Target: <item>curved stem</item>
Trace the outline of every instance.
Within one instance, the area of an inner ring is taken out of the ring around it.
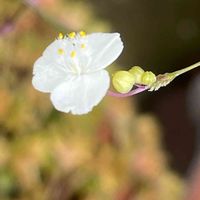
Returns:
[[[190,66],[180,70],[173,72],[171,73],[174,74],[175,78],[176,77],[191,70],[200,66],[200,62],[198,62]]]
[[[132,96],[139,93],[146,91],[146,90],[150,88],[147,86],[139,86],[139,87],[129,92],[124,94],[120,93],[112,92],[114,91],[108,91],[107,95],[115,97],[120,97],[120,98]]]

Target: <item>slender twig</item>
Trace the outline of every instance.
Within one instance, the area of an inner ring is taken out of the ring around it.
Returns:
[[[127,97],[132,96],[145,91],[149,89],[149,87],[147,86],[138,86],[137,88],[129,92],[124,94],[120,93],[117,93],[112,91],[108,91],[107,95],[115,97]]]
[[[162,74],[158,75],[157,78],[156,82],[152,84],[149,90],[150,91],[155,91],[159,89],[161,88],[159,87],[164,87],[170,83],[178,76],[191,70],[200,66],[200,62],[198,62],[190,66],[174,72]]]
[[[179,70],[171,73],[175,75],[175,77],[176,77],[191,70],[200,66],[200,62],[198,62],[190,66],[180,70]]]

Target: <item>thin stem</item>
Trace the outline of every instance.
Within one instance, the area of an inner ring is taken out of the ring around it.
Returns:
[[[120,98],[132,96],[145,91],[150,88],[147,86],[139,86],[139,87],[129,92],[124,94],[118,93],[112,91],[108,91],[107,95],[115,97],[122,97]]]
[[[176,77],[191,70],[200,66],[200,62],[198,62],[190,66],[180,70],[179,70],[171,73]]]

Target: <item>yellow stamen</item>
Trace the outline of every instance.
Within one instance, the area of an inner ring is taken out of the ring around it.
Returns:
[[[70,55],[73,59],[76,55],[76,51],[71,51]]]
[[[64,53],[64,50],[60,48],[58,50],[58,54],[61,55],[65,54]]]
[[[81,48],[83,49],[87,46],[85,44],[81,44]]]
[[[68,37],[72,39],[75,38],[76,34],[75,32],[72,32],[68,34]]]
[[[58,36],[59,39],[63,39],[64,37],[64,35],[60,32]]]
[[[86,36],[86,32],[82,31],[80,31],[79,34],[81,37],[85,37]]]

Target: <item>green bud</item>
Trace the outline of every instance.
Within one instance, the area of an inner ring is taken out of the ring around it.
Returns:
[[[132,67],[129,71],[133,76],[134,74],[135,79],[135,83],[137,84],[141,84],[141,78],[144,72],[144,71],[141,67],[137,66]]]
[[[121,93],[126,93],[130,91],[135,83],[135,79],[133,75],[130,72],[126,71],[119,71],[117,72],[113,75],[112,81],[113,85],[113,86],[116,90],[117,91]]]
[[[155,82],[156,82],[156,78],[155,74],[150,71],[145,71],[147,72],[144,72],[141,78],[141,84],[150,86],[151,85]]]

